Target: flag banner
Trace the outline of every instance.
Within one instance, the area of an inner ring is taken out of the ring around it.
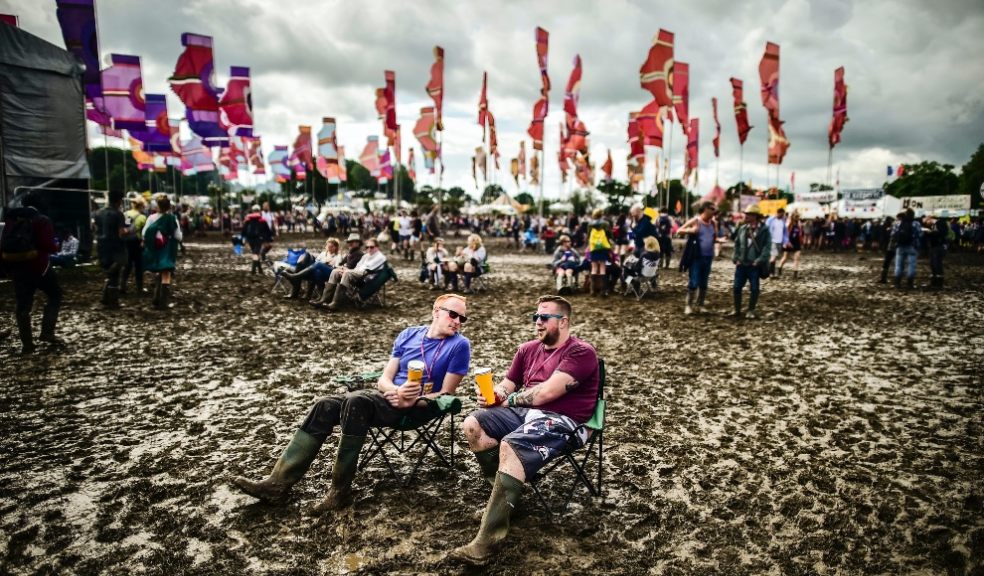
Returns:
[[[531,185],[539,185],[539,161],[538,156],[534,154],[530,160],[530,173],[529,173]]]
[[[487,116],[489,131],[489,154],[494,158],[496,170],[499,168],[498,157],[499,159],[497,132],[494,115],[490,111],[487,112]]]
[[[436,113],[436,129],[443,132],[443,94],[444,82],[443,78],[444,74],[444,52],[443,48],[439,46],[435,46],[433,51],[435,60],[431,68],[431,75],[430,80],[426,86],[426,90],[434,102],[434,109]]]
[[[510,161],[510,172],[518,188],[519,182],[519,178],[520,174],[518,158],[512,158]]]
[[[673,72],[673,105],[684,135],[688,134],[690,124],[689,119],[689,64],[682,62],[675,62]]]
[[[477,171],[481,174],[483,181],[487,181],[487,158],[486,153],[483,147],[480,146],[475,148],[475,155],[474,157]]]
[[[638,124],[637,128],[640,136],[639,146],[649,145],[663,148],[663,142],[664,128],[661,110],[665,110],[669,111],[669,108],[661,108],[656,100],[653,100],[634,116]]]
[[[828,130],[828,142],[830,148],[834,148],[841,140],[841,133],[845,125],[849,119],[847,115],[847,96],[848,88],[844,81],[844,67],[840,67],[835,70],[834,79],[833,114]]]
[[[128,141],[131,148],[131,154],[136,163],[139,170],[154,170],[154,160],[152,155],[143,150],[141,142],[131,137]]]
[[[484,142],[486,131],[488,106],[487,93],[487,72],[483,72],[483,77],[478,110],[478,116],[477,123],[483,128],[483,140]]]
[[[534,104],[533,113],[533,119],[527,131],[532,140],[532,146],[534,150],[543,150],[544,122],[547,115],[548,103],[546,99],[542,97]]]
[[[541,74],[541,96],[533,106],[533,118],[527,131],[533,142],[533,150],[543,150],[544,127],[543,125],[549,109],[549,99],[550,81],[548,73],[548,56],[549,32],[538,26],[535,31],[536,50],[538,66]]]
[[[247,140],[248,154],[249,162],[253,169],[253,175],[263,175],[266,173],[265,168],[265,163],[262,150],[261,136],[254,136]]]
[[[146,120],[144,95],[143,90],[140,57],[129,55],[111,54],[111,66],[102,71],[101,77],[103,89],[103,104],[112,121],[112,128],[116,130],[128,130],[141,131],[145,130]]]
[[[911,208],[915,211],[920,212],[917,216],[924,212],[932,212],[945,210],[954,212],[958,211],[969,210],[971,206],[971,195],[945,195],[941,196],[906,197],[902,199],[902,210]]]
[[[602,170],[605,175],[605,181],[612,181],[613,169],[613,162],[611,152],[609,148],[606,162],[602,165]]]
[[[673,106],[674,58],[674,33],[661,29],[654,38],[647,57],[640,69],[640,83],[642,88],[648,90],[653,96],[659,106]]]
[[[142,130],[130,130],[131,136],[143,143],[143,150],[150,152],[172,152],[171,130],[167,113],[166,97],[162,94],[146,94],[145,99],[145,112],[146,122]]]
[[[232,66],[230,70],[230,79],[226,89],[219,101],[219,122],[223,129],[231,136],[239,136],[248,137],[252,136],[253,124],[250,77],[250,71],[248,67],[240,67]]]
[[[57,0],[57,16],[67,50],[79,58],[85,66],[83,74],[83,83],[86,101],[94,106],[97,102],[101,111],[103,94],[99,58],[99,47],[94,0]],[[90,120],[106,125],[90,116]],[[108,119],[103,115],[97,115],[101,119]]]
[[[833,190],[826,190],[828,191],[812,192],[796,193],[794,197],[796,202],[814,202],[823,204],[835,202],[837,199],[837,192]]]
[[[171,148],[171,153],[180,157],[182,150],[180,135],[180,119],[174,118],[168,118]]]
[[[293,144],[293,149],[290,158],[291,160],[290,165],[303,164],[305,168],[313,168],[311,126],[298,125],[299,132]]]
[[[281,183],[289,181],[292,173],[291,169],[288,165],[288,146],[284,145],[282,146],[275,146],[269,157],[269,161],[272,172],[275,178],[276,182]]]
[[[185,32],[180,39],[185,49],[179,57],[173,74],[169,79],[170,87],[187,107],[186,117],[192,131],[202,137],[205,144],[211,147],[219,147],[227,145],[228,132],[220,125],[219,112],[219,97],[222,91],[217,86],[215,80],[211,37]]]
[[[391,161],[390,151],[387,149],[378,154],[378,160],[379,164],[378,173],[378,182],[383,185],[393,178],[393,167]]]
[[[412,181],[416,182],[416,174],[415,161],[414,148],[410,146],[409,150],[408,163],[408,176]]]
[[[900,178],[902,177],[904,173],[906,168],[904,164],[900,164],[896,172],[896,176]]]
[[[227,147],[220,148],[219,161],[219,172],[225,181],[231,181],[237,179],[238,175],[238,166],[231,153],[231,149]]]
[[[379,165],[378,150],[379,136],[368,136],[366,144],[359,158],[359,162],[369,171],[371,176],[375,177],[379,177]]]
[[[702,202],[709,201],[715,204],[718,204],[725,199],[726,195],[725,190],[721,187],[716,184],[710,191],[698,200],[698,203]]]
[[[565,89],[564,110],[569,117],[574,118],[578,118],[577,107],[579,100],[580,87],[582,76],[582,62],[580,56],[576,55],[574,59],[572,71]]]
[[[181,144],[182,169],[192,171],[192,173],[212,171],[216,169],[212,159],[212,154],[210,149],[206,147],[200,137],[193,136],[190,140]]]
[[[517,158],[518,159],[520,176],[525,179],[526,177],[526,168],[527,164],[526,159],[526,154],[525,141],[521,139],[520,144],[519,154]]]
[[[538,65],[541,73],[541,78],[542,84],[541,93],[544,99],[548,99],[551,85],[548,73],[548,55],[549,33],[541,27],[537,27],[535,31],[535,35],[537,58]]]
[[[742,146],[745,142],[748,134],[752,128],[748,120],[747,104],[743,99],[743,81],[732,77],[730,80],[732,86],[734,102],[734,112],[736,120],[739,141]]]
[[[394,131],[398,129],[396,117],[396,101],[395,72],[390,70],[384,71],[385,84],[384,94],[386,99],[385,116],[385,127],[389,130]]]
[[[345,158],[345,150],[344,146],[339,145],[338,148],[338,176],[341,182],[347,182],[347,168]]]
[[[435,107],[423,107],[420,111],[420,117],[414,127],[414,135],[420,143],[423,151],[434,153],[432,157],[436,157],[438,148],[435,131]]]
[[[230,158],[234,161],[238,168],[248,168],[249,159],[247,147],[247,137],[232,136],[229,140],[229,145],[228,149]]]
[[[307,170],[305,166],[302,162],[295,162],[292,167],[294,174],[295,179],[300,182],[301,181],[305,181],[307,176]]]
[[[761,100],[768,113],[769,121],[778,121],[780,117],[779,102],[779,71],[780,61],[779,46],[771,42],[767,42],[765,51],[759,65],[759,72],[761,84]]]
[[[688,137],[686,152],[686,166],[684,180],[687,180],[691,174],[697,171],[698,167],[699,137],[699,119],[694,118],[689,121],[689,127],[686,132]]]
[[[629,118],[627,132],[627,138],[630,148],[629,157],[641,164],[644,160],[645,153],[643,139],[640,129],[638,119],[638,113],[630,113]]]
[[[330,117],[324,117],[322,127],[319,131],[318,136],[318,157],[323,158],[328,162],[332,162],[337,163],[338,159],[336,127],[335,119]]]
[[[715,135],[713,139],[714,156],[719,158],[720,154],[719,150],[721,127],[718,117],[717,104],[717,98],[712,96],[712,106],[713,118],[715,125]]]
[[[769,129],[768,164],[781,164],[790,145],[783,128],[784,121],[774,121],[770,120],[768,124]]]

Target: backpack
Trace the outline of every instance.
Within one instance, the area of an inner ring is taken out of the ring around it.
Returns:
[[[123,239],[128,240],[137,238],[137,231],[135,226],[136,218],[131,211],[127,211],[124,215],[124,230]]]
[[[897,246],[910,246],[913,244],[914,236],[914,229],[912,221],[906,219],[901,222],[896,233],[896,242]]]
[[[592,228],[589,237],[589,244],[591,251],[600,250],[610,250],[611,245],[603,228]]]
[[[0,259],[5,262],[26,262],[34,259],[38,256],[34,227],[34,216],[17,216],[8,219],[5,225],[2,246],[0,246]]]

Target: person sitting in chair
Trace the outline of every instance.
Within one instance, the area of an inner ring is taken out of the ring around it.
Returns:
[[[449,252],[444,248],[444,240],[440,237],[436,237],[433,242],[432,246],[428,248],[425,254],[425,259],[427,270],[427,279],[431,284],[430,289],[434,290],[447,285],[446,276]],[[454,289],[457,290],[456,280]]]
[[[481,238],[478,234],[470,234],[467,239],[467,246],[458,249],[454,260],[448,262],[448,276],[455,292],[458,288],[457,278],[459,271],[463,271],[464,279],[464,294],[471,294],[471,282],[474,277],[481,275],[483,265],[487,257],[487,253]]]
[[[333,271],[341,269],[354,269],[365,255],[362,249],[362,240],[359,233],[354,232],[349,234],[346,241],[348,252],[343,256],[339,266],[334,267]],[[330,293],[324,288],[320,296],[311,301],[311,305],[318,306],[330,301],[334,296],[333,292]],[[328,281],[331,275],[329,273]]]
[[[310,300],[316,286],[324,286],[334,268],[341,264],[343,257],[339,248],[339,240],[330,237],[326,242],[323,251],[316,257],[311,265],[293,273],[287,272],[283,274],[291,285],[291,290],[287,298],[294,299],[299,297],[302,281],[309,280],[309,285],[304,300]]]
[[[558,246],[553,255],[551,266],[556,277],[557,291],[561,293],[572,290],[576,283],[575,279],[575,275],[580,265],[580,256],[576,250],[572,247],[571,238],[565,234],[560,237]]]
[[[324,293],[320,302],[324,302],[330,297],[330,302],[327,306],[328,309],[334,311],[339,309],[346,290],[356,288],[358,282],[362,280],[369,274],[379,270],[386,264],[386,256],[380,251],[377,240],[371,239],[365,243],[367,252],[358,262],[354,268],[338,267],[333,270],[324,289]]]
[[[459,333],[462,324],[467,322],[465,297],[446,293],[434,300],[431,324],[407,328],[398,335],[393,345],[391,356],[377,383],[377,390],[361,390],[342,395],[328,396],[317,401],[275,464],[269,478],[257,481],[237,476],[232,483],[247,494],[270,503],[280,504],[286,501],[292,486],[300,480],[311,465],[322,445],[338,426],[341,431],[338,449],[331,475],[331,486],[325,499],[313,508],[312,515],[320,515],[348,506],[353,500],[352,484],[357,468],[359,454],[371,427],[394,427],[406,417],[423,423],[437,417],[431,403],[440,394],[453,394],[469,368],[471,354],[470,341]],[[414,360],[424,363],[423,384],[408,381],[408,364]]]
[[[578,425],[588,421],[594,412],[599,384],[599,369],[596,351],[590,344],[570,335],[572,308],[570,302],[560,296],[542,296],[537,303],[537,311],[533,316],[536,338],[521,345],[514,356],[511,367],[495,388],[495,402],[489,405],[480,393],[476,399],[482,408],[468,416],[464,422],[465,436],[480,465],[482,474],[493,486],[478,533],[470,543],[452,551],[451,558],[480,566],[489,560],[496,545],[506,538],[509,527],[509,517],[521,496],[524,483],[567,448],[569,435],[577,430],[577,441],[582,445],[587,439],[587,431]]]
[[[71,267],[77,263],[77,254],[79,245],[79,241],[69,229],[64,228],[61,235],[60,251],[56,254],[52,254],[49,259],[52,266],[67,267]]]

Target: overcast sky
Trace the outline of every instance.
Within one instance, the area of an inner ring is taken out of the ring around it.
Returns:
[[[700,118],[700,166],[698,192],[706,192],[715,180],[711,97],[718,97],[722,130],[719,166],[721,185],[731,185],[739,178],[739,154],[729,77],[743,78],[752,129],[744,148],[744,178],[757,187],[765,185],[768,130],[759,92],[758,64],[768,40],[781,45],[781,113],[791,145],[778,178],[784,188],[795,171],[797,191],[825,179],[834,69],[845,66],[850,120],[832,157],[843,188],[876,186],[885,181],[885,166],[931,159],[961,167],[984,139],[984,6],[980,0],[903,1],[801,0],[699,0],[690,2],[582,1],[418,2],[293,0],[97,0],[100,52],[141,55],[145,92],[168,93],[171,116],[182,110],[166,82],[181,51],[180,33],[191,32],[213,36],[219,83],[226,83],[230,65],[251,68],[255,125],[268,155],[273,145],[292,144],[299,123],[319,129],[323,115],[337,117],[339,141],[355,159],[369,134],[381,133],[374,106],[374,88],[384,85],[383,70],[396,71],[398,121],[404,126],[404,146],[417,148],[419,184],[437,183],[424,170],[412,128],[422,107],[432,103],[425,91],[434,44],[445,48],[445,186],[459,185],[474,194],[470,157],[482,139],[476,116],[483,69],[489,73],[488,102],[498,121],[502,169],[497,179],[510,192],[516,192],[507,169],[526,133],[540,82],[535,55],[534,28],[540,25],[550,32],[549,72],[553,86],[547,123],[545,195],[554,197],[562,192],[556,158],[564,88],[576,53],[583,58],[583,79],[578,113],[589,129],[592,156],[599,169],[611,148],[617,179],[625,180],[627,114],[650,101],[649,93],[640,88],[638,70],[659,27],[675,33],[675,59],[690,63],[690,115]],[[53,0],[0,0],[0,12],[18,14],[22,28],[63,47]],[[673,178],[682,175],[684,141],[677,125],[671,147]]]

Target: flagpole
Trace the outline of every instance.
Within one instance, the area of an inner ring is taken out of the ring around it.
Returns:
[[[743,150],[744,144],[740,142],[740,164],[739,179],[739,183],[743,183]],[[741,192],[739,189],[739,196]]]
[[[104,136],[104,156],[105,166],[106,186],[106,190],[108,194],[110,187],[109,160],[108,155],[109,155],[108,146],[108,137],[104,130],[103,134]]]
[[[442,190],[444,165],[443,160],[443,124],[441,128],[438,132],[438,155],[434,160],[436,169],[438,160],[440,160],[440,169],[438,172],[438,183],[437,194],[438,198],[437,205],[438,209],[437,216],[439,222],[442,216],[443,204],[443,194]]]
[[[669,148],[667,155],[667,172],[665,180],[666,184],[665,185],[666,201],[665,205],[669,210],[670,198],[670,192],[672,164],[672,153],[673,135],[674,131],[672,127],[673,121],[671,120]]]
[[[828,157],[826,181],[828,186],[831,186],[832,159],[833,147],[828,147]]]
[[[126,195],[128,186],[127,185],[127,171],[126,152],[126,148],[122,149],[123,159],[123,190],[124,196]]]

